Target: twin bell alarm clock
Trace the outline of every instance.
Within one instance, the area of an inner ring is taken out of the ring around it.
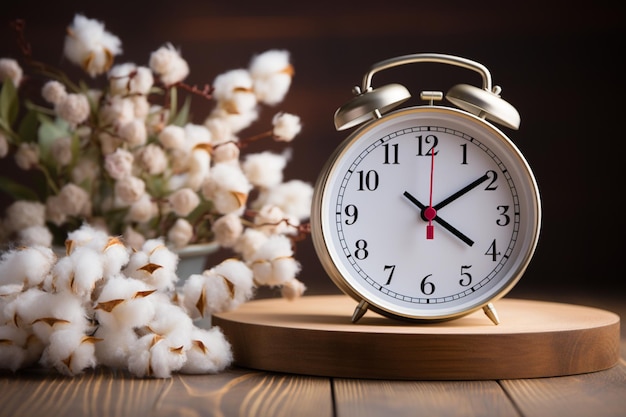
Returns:
[[[481,64],[458,56],[424,53],[397,57],[376,63],[365,75],[361,87],[354,87],[355,96],[336,111],[334,119],[336,130],[356,128],[335,150],[325,165],[315,185],[311,218],[312,238],[316,252],[327,274],[340,289],[355,300],[356,307],[351,321],[357,322],[368,309],[392,318],[414,321],[431,322],[455,319],[482,308],[494,325],[500,322],[493,303],[512,289],[527,268],[537,245],[541,222],[541,204],[537,183],[528,163],[514,143],[496,125],[515,130],[519,127],[520,117],[516,109],[500,97],[501,88],[492,84],[491,73]],[[404,65],[423,63],[451,65],[477,72],[482,78],[482,87],[464,84],[454,85],[446,94],[425,87],[419,94],[424,105],[395,109],[412,96],[400,83],[372,87],[373,77],[381,71]],[[451,105],[442,105],[444,97]]]

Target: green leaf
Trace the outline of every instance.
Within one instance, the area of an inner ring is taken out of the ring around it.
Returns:
[[[171,124],[183,127],[186,125],[189,119],[190,113],[191,101],[189,97],[187,97],[183,105],[178,113],[171,118],[170,123]]]
[[[5,128],[10,128],[16,120],[19,110],[19,100],[16,89],[12,81],[8,80],[2,84],[2,88],[0,92],[0,118],[2,121]]]
[[[56,166],[55,161],[51,160],[50,149],[55,140],[59,138],[72,136],[69,130],[69,125],[63,120],[58,118],[54,120],[47,116],[40,114],[37,116],[40,123],[37,135],[42,159],[47,166]]]
[[[19,143],[26,142],[35,142],[37,139],[37,135],[39,126],[38,113],[32,110],[29,110],[22,119],[19,124],[18,131]]]
[[[21,200],[38,201],[38,197],[36,193],[31,189],[16,182],[8,178],[4,177],[0,177],[0,191],[4,192],[16,200]]]

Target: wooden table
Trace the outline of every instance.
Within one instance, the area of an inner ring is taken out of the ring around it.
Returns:
[[[217,375],[175,375],[170,379],[138,379],[125,372],[106,369],[98,369],[70,379],[42,369],[21,370],[15,374],[5,371],[0,372],[0,416],[14,417],[61,416],[287,416],[343,417],[392,416],[532,416],[561,417],[590,416],[626,416],[626,335],[622,325],[621,336],[621,359],[617,365],[604,371],[561,377],[503,380],[469,381],[413,381],[331,378],[266,372],[234,367]],[[586,305],[605,308],[620,315],[622,322],[626,316],[626,308],[621,301],[587,300]]]

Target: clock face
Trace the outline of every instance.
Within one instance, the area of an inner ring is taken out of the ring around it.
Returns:
[[[354,133],[341,144],[329,161],[316,186],[312,214],[313,240],[322,264],[333,280],[342,290],[357,300],[364,300],[374,309],[382,313],[413,319],[449,319],[468,313],[502,296],[512,288],[526,268],[536,246],[540,222],[540,203],[536,183],[528,165],[518,150],[500,131],[476,117],[455,109],[431,106],[410,108],[393,113],[367,125]]]

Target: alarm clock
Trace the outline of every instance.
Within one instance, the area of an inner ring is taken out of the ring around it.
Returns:
[[[537,247],[541,223],[541,203],[536,179],[528,163],[516,145],[495,124],[515,130],[519,127],[520,117],[516,109],[500,97],[501,88],[493,85],[490,71],[480,63],[462,57],[432,53],[421,53],[397,57],[374,64],[364,76],[361,86],[353,89],[354,97],[335,112],[334,120],[337,131],[359,127],[340,143],[326,163],[315,184],[311,214],[311,233],[315,250],[325,271],[340,289],[356,301],[352,322],[356,322],[369,310],[394,319],[424,322],[434,322],[456,319],[482,308],[495,325],[499,319],[493,303],[511,290],[526,270]],[[431,63],[457,66],[476,72],[482,77],[482,87],[465,84],[455,85],[444,95],[449,105],[443,105],[444,93],[426,88],[419,92],[423,105],[395,109],[412,96],[407,88],[398,83],[372,88],[372,79],[377,73],[400,65]]]

